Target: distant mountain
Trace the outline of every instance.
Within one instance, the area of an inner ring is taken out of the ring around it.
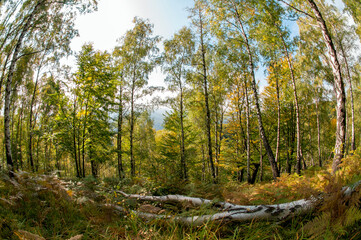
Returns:
[[[163,107],[165,108],[160,108],[156,110],[151,114],[151,118],[153,119],[154,123],[154,128],[157,130],[162,130],[164,128],[163,125],[164,115],[167,111],[171,111],[171,109],[167,108]]]

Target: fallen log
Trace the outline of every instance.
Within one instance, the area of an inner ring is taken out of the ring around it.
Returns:
[[[116,191],[125,197],[142,201],[163,202],[183,202],[190,203],[196,206],[209,205],[218,208],[222,211],[211,215],[190,216],[186,217],[181,216],[161,215],[130,210],[132,213],[139,217],[147,220],[162,219],[171,220],[181,224],[197,226],[210,222],[244,222],[256,220],[281,221],[287,220],[298,215],[304,215],[309,213],[322,203],[323,195],[314,196],[309,199],[303,199],[286,203],[269,205],[239,205],[226,202],[215,202],[207,199],[190,197],[179,195],[153,196],[146,196],[135,194],[128,194],[121,191]],[[342,187],[343,196],[348,197],[361,185],[361,181],[359,181],[350,187]],[[117,210],[123,212],[126,210],[118,205],[111,205]]]
[[[206,223],[212,221],[222,222],[222,223],[235,221],[240,222],[244,222],[251,221],[255,219],[260,220],[266,220],[279,221],[286,220],[300,214],[305,214],[309,212],[314,209],[317,204],[317,199],[312,199],[308,200],[300,200],[287,203],[271,205],[266,205],[246,206],[236,205],[239,207],[233,209],[222,212],[216,213],[212,215],[205,215],[185,217],[180,216],[162,215],[148,213],[132,210],[130,212],[139,217],[147,220],[162,219],[166,219],[174,221],[182,224],[194,226],[198,226]],[[118,205],[114,205],[108,204],[107,206],[115,209],[121,212],[126,212],[126,210]]]
[[[238,205],[226,202],[216,202],[211,200],[200,198],[191,197],[180,195],[176,195],[154,196],[149,196],[134,194],[128,194],[124,192],[120,191],[116,191],[116,192],[129,199],[135,199],[141,201],[162,202],[172,202],[185,203],[189,203],[195,206],[212,205],[210,206],[215,207],[225,211],[228,210],[236,209],[240,207],[240,205]]]

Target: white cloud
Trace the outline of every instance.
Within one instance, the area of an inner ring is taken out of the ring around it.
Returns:
[[[73,40],[71,46],[74,51],[80,51],[81,47],[84,43],[93,42],[96,49],[111,51],[116,45],[116,41],[126,33],[125,32],[133,27],[132,19],[136,16],[148,19],[154,24],[154,33],[164,38],[169,38],[184,25],[188,25],[187,12],[184,8],[192,6],[194,0],[99,0],[98,11],[90,14],[79,16],[76,22],[76,26],[79,31],[80,37]],[[152,85],[164,86],[164,77],[159,68],[150,75],[149,84]]]

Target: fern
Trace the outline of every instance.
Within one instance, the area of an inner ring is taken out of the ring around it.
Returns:
[[[345,214],[344,225],[344,227],[348,227],[351,226],[357,222],[361,220],[361,211],[358,207],[354,206],[350,206],[352,207],[348,208]]]
[[[330,228],[331,222],[331,213],[329,212],[324,212],[322,213],[311,221],[306,224],[303,229],[306,235],[312,238],[316,238],[325,234],[326,231]]]

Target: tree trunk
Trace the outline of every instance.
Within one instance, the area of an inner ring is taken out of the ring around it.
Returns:
[[[259,146],[260,158],[260,163],[259,161],[260,167],[260,174],[259,181],[263,181],[263,160],[262,147],[263,143],[262,145],[262,139],[260,139],[260,144],[259,142],[260,148]]]
[[[245,103],[246,109],[246,146],[247,164],[247,182],[249,183],[251,182],[250,163],[250,110],[248,94],[248,89],[247,78],[245,78],[244,87],[245,94],[245,98],[246,104]]]
[[[344,59],[345,63],[347,80],[348,80],[350,94],[351,112],[351,150],[353,153],[356,149],[355,136],[355,127],[354,106],[354,99],[353,92],[352,79],[349,66],[348,63],[347,56],[344,49],[342,42],[339,43],[343,59]]]
[[[321,149],[321,143],[320,128],[319,111],[319,99],[317,95],[316,100],[316,115],[317,131],[317,140],[318,146],[317,144],[318,148],[318,158],[319,166],[322,167]]]
[[[181,167],[182,175],[181,173],[182,178],[186,180],[188,179],[186,162],[185,157],[185,140],[184,125],[184,121],[183,98],[183,90],[181,85],[180,90],[180,115],[181,133],[181,147],[180,145],[181,151]]]
[[[316,17],[318,23],[322,31],[323,37],[328,50],[329,55],[334,78],[334,87],[336,95],[336,108],[337,124],[336,133],[335,154],[332,166],[333,172],[334,173],[337,171],[344,155],[345,146],[346,122],[346,109],[345,104],[346,100],[344,84],[341,71],[341,67],[338,59],[336,50],[330,33],[320,11],[319,10],[316,4],[313,0],[307,0],[309,3]]]
[[[133,82],[131,92],[131,107],[130,126],[130,157],[131,173],[131,177],[135,177],[135,161],[133,151],[133,144],[134,138],[133,133],[134,135],[134,100],[135,82],[135,75],[133,78]]]
[[[22,145],[23,129],[23,119],[21,119],[19,131],[20,132],[19,139],[19,144],[18,146],[19,150],[19,154],[18,158],[20,162],[20,164],[21,170],[25,169],[23,167],[23,160]]]
[[[218,147],[219,144],[218,139],[218,123],[219,119],[218,118],[219,115],[218,110],[216,105],[215,107],[215,113],[214,111],[215,118],[214,127],[215,135],[214,133],[215,145],[215,173],[217,178],[218,178],[219,170],[219,164]]]
[[[296,170],[297,174],[300,174],[301,172],[302,155],[301,148],[301,143],[300,116],[298,98],[296,80],[295,78],[293,66],[289,53],[285,40],[279,27],[277,26],[280,38],[281,38],[284,50],[290,72],[292,83],[294,96],[294,100],[296,113],[296,127],[297,141],[297,145]]]
[[[81,141],[80,137],[81,138],[80,134],[81,122],[79,118],[78,122],[77,135],[77,145],[78,155],[77,153],[78,157],[78,163],[80,175],[80,177],[86,177],[82,174],[86,171],[83,171],[84,167],[83,165],[82,167],[81,156]],[[81,106],[80,111],[82,108]]]
[[[206,163],[205,154],[204,145],[202,144],[201,143],[202,147],[202,163],[203,161],[202,170],[202,180],[205,181],[206,177]]]
[[[237,101],[238,117],[240,129],[240,133],[239,133],[241,136],[243,141],[241,144],[243,146],[247,149],[246,143],[246,139],[242,123],[242,111],[243,105],[245,101],[243,100],[241,105],[240,103],[240,90],[241,92],[240,86],[237,86]]]
[[[80,178],[80,171],[78,161],[77,151],[76,132],[76,106],[77,100],[75,97],[74,102],[73,120],[73,139],[74,155],[76,170],[76,177]]]
[[[56,168],[58,172],[58,176],[61,177],[61,168],[60,159],[58,147],[58,143],[53,144],[55,145],[55,156],[56,164]]]
[[[93,154],[93,150],[92,147],[93,143],[91,140],[91,143],[89,145],[89,159],[91,164],[91,168],[92,176],[95,178],[99,177],[98,176],[98,162],[93,159],[92,158]],[[89,135],[92,136],[91,131],[91,127],[89,130]]]
[[[82,172],[82,176],[85,177],[85,142],[87,133],[86,132],[88,125],[87,127],[88,113],[88,100],[87,100],[85,108],[84,122],[83,125],[82,142]],[[90,94],[89,92],[87,99],[88,99]]]
[[[252,174],[252,177],[250,182],[248,183],[253,184],[257,181],[256,180],[258,171],[259,171],[260,165],[259,163],[255,163],[253,164],[255,168]]]
[[[21,49],[22,43],[26,34],[29,30],[31,26],[32,19],[33,19],[37,10],[45,1],[39,1],[33,10],[27,18],[28,18],[25,23],[24,27],[22,28],[21,33],[17,41],[9,68],[7,76],[5,91],[4,115],[4,131],[5,129],[4,138],[6,150],[6,155],[7,163],[9,171],[9,175],[12,177],[14,176],[12,172],[13,170],[13,163],[11,149],[11,144],[10,121],[10,105],[11,91],[12,81],[15,69],[16,63],[19,59],[18,56]]]
[[[261,112],[258,95],[258,92],[256,84],[256,79],[255,77],[253,57],[250,46],[248,38],[246,33],[239,13],[237,7],[234,2],[234,0],[231,0],[235,11],[236,16],[246,47],[248,55],[249,66],[250,68],[252,80],[251,82],[251,86],[254,93],[255,104],[256,106],[256,110],[259,126],[260,135],[262,139],[264,147],[265,147],[271,167],[274,180],[276,180],[279,176],[279,171],[276,163],[275,160],[273,152],[270,146],[264,129]]]
[[[21,160],[22,155],[21,150],[21,146],[22,126],[24,107],[24,102],[20,108],[20,112],[18,112],[18,118],[15,142],[16,149],[15,153],[15,157],[16,161],[13,162],[16,163],[16,170],[19,170],[20,165],[22,168],[22,158]]]
[[[29,123],[28,138],[28,156],[32,171],[34,172],[34,167],[32,147],[33,133],[33,109],[35,102],[37,89],[39,78],[41,68],[42,64],[40,64],[38,68],[36,79],[33,92],[32,98],[30,104]],[[43,58],[44,60],[45,55],[45,53]]]
[[[223,127],[224,115],[224,111],[221,111],[221,117],[219,125],[219,133],[218,148],[217,146],[218,152],[216,153],[218,157],[218,161],[217,161],[219,164],[221,154],[222,142]],[[219,177],[219,166],[217,166],[218,171],[217,172],[217,177]]]
[[[200,30],[201,52],[202,57],[203,77],[203,81],[204,95],[206,115],[206,126],[208,145],[208,156],[211,169],[211,173],[213,178],[214,183],[215,182],[217,181],[213,159],[212,147],[211,132],[211,119],[209,105],[208,83],[207,75],[207,71],[206,58],[205,56],[206,52],[204,44],[203,27],[203,20],[202,16],[201,9],[199,9],[199,16]]]
[[[125,177],[124,168],[123,170],[122,151],[122,135],[123,115],[123,102],[122,97],[123,99],[122,86],[122,82],[119,87],[119,103],[118,120],[118,124],[117,143],[117,147],[118,167],[118,175],[120,179],[123,179]]]
[[[275,160],[277,165],[278,162],[278,168],[280,172],[281,166],[279,159],[279,155],[280,137],[280,119],[281,115],[280,106],[280,95],[279,86],[278,75],[276,78],[276,86],[277,104],[277,132],[276,149],[276,153]]]

